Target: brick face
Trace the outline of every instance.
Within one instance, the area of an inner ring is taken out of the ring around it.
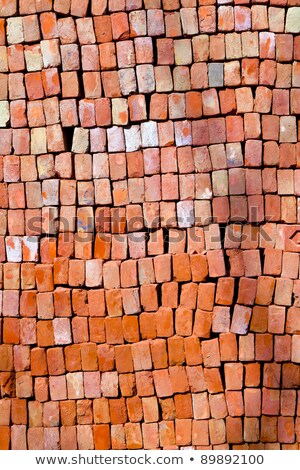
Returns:
[[[0,449],[94,450],[181,449],[299,449],[300,328],[299,275],[300,231],[299,201],[300,135],[300,5],[296,0],[253,3],[237,1],[171,0],[0,0]]]

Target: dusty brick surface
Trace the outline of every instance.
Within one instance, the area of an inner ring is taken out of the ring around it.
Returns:
[[[215,0],[0,0],[0,449],[184,449],[298,449],[300,402],[300,120],[300,0],[274,0],[263,2]]]

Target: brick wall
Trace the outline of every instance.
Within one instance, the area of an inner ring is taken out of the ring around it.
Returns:
[[[0,260],[1,264],[0,329],[0,449],[178,449],[188,446],[198,449],[298,449],[300,406],[300,290],[299,267],[300,233],[300,0],[143,0],[0,0]]]

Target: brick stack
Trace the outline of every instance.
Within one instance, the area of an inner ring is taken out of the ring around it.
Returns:
[[[300,438],[300,285],[299,273],[300,223],[300,0],[105,0],[0,0],[0,250],[1,272],[0,363],[0,449],[174,449],[192,446],[197,449],[298,449]]]

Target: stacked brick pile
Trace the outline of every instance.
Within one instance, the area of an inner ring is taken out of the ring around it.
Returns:
[[[174,449],[192,446],[197,449],[298,449],[300,438],[300,291],[299,266],[300,228],[300,0],[180,0],[0,0],[0,250],[1,272],[0,365],[0,449]]]

